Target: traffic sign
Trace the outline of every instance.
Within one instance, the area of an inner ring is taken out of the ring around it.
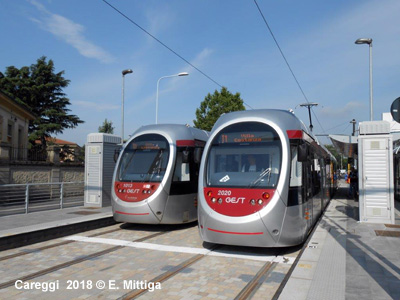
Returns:
[[[390,111],[393,118],[396,122],[400,123],[400,97],[396,99],[392,103]]]

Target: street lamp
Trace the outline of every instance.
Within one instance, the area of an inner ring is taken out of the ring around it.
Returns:
[[[157,84],[156,102],[156,119],[155,123],[158,124],[158,103],[159,87],[159,83],[161,79],[173,77],[182,76],[187,76],[190,74],[186,72],[182,72],[174,75],[164,76],[158,79]]]
[[[368,44],[369,46],[369,73],[370,97],[370,121],[374,120],[373,119],[373,94],[372,75],[372,41],[374,41],[370,38],[360,38],[355,41],[355,44]]]
[[[121,137],[122,139],[122,145],[124,142],[124,88],[125,82],[124,84],[125,75],[133,73],[134,72],[130,69],[126,69],[122,71],[122,127],[121,125],[122,129]]]

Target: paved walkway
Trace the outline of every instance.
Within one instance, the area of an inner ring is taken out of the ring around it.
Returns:
[[[84,222],[108,217],[112,217],[111,207],[99,208],[75,207],[71,208],[34,212],[27,214],[19,214],[0,217],[0,239],[3,237],[23,233],[32,232],[45,229]]]
[[[399,203],[395,202],[397,207],[395,213],[397,227],[381,224],[359,223],[358,202],[346,198],[345,194],[347,186],[342,183],[343,187],[331,202],[298,262],[279,298],[283,300],[290,299],[305,300],[322,299],[327,300],[332,299],[337,300],[344,299],[348,300],[373,299],[400,299],[400,220]]]
[[[44,241],[80,232],[97,228],[115,223],[112,217],[111,207],[99,208],[75,207],[73,208],[68,208],[55,210],[51,210],[14,215],[0,217],[0,251],[3,250]]]

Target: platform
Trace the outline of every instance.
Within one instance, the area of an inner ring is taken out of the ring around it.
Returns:
[[[86,207],[77,207],[28,213],[29,214],[20,214],[0,217],[0,250],[8,249],[24,245],[31,244],[80,232],[108,225],[114,224],[111,207],[98,208]]]
[[[395,202],[396,208],[395,214],[396,225],[375,224],[358,222],[359,216],[358,209],[358,202],[347,199],[346,193],[348,185],[342,181],[339,191],[328,207],[297,263],[279,298],[283,300],[289,299],[304,300],[322,299],[327,300],[331,299],[337,300],[344,299],[348,300],[371,299],[400,299],[400,202]]]

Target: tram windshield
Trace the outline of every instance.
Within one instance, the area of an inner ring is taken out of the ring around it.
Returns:
[[[137,137],[128,144],[124,150],[117,176],[119,181],[128,182],[161,182],[165,174],[166,169],[169,157],[169,143],[163,136],[156,134],[148,134]]]
[[[282,152],[281,142],[278,135],[274,129],[266,124],[255,122],[246,122],[231,125],[225,128],[214,137],[208,154],[207,163],[206,180],[207,186],[216,187],[261,188],[275,188],[279,178],[281,168]]]

